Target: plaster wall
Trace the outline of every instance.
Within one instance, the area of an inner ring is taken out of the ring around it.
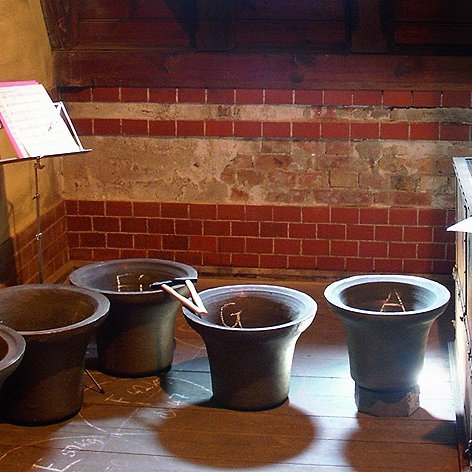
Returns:
[[[54,89],[51,50],[39,0],[1,0],[0,5],[0,36],[2,40],[2,48],[0,56],[0,81],[36,80],[44,85],[49,92]],[[33,198],[35,193],[34,176],[34,163],[27,161],[0,166],[0,244],[33,223],[35,219],[35,202]],[[59,203],[60,198],[56,176],[57,162],[53,159],[43,160],[45,168],[39,172],[41,212]],[[15,156],[4,130],[0,130],[0,159]]]

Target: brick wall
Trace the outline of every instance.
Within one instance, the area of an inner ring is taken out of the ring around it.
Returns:
[[[454,256],[453,236],[444,229],[454,221],[454,187],[451,157],[471,155],[471,91],[329,90],[87,88],[62,90],[63,98],[76,127],[86,145],[95,149],[86,160],[64,159],[63,169],[69,242],[72,260],[96,260],[120,257],[165,257],[197,265],[279,269],[306,269],[363,272],[450,273]]]
[[[436,209],[354,207],[350,206],[300,206],[173,203],[98,201],[70,201],[66,201],[70,254],[71,260],[86,261],[141,257],[171,259],[197,266],[365,272],[422,273],[450,273],[454,254],[454,240],[443,227],[453,221],[453,211]]]
[[[5,241],[0,247],[0,284],[11,285],[30,283],[36,283],[40,282],[38,255],[37,224],[35,222]],[[56,281],[58,275],[67,265],[69,261],[69,251],[66,231],[67,227],[65,207],[65,202],[61,202],[41,215],[42,251],[44,277],[46,281]]]

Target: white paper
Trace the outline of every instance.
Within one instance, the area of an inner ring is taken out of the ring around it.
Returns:
[[[73,137],[65,122],[43,86],[37,82],[20,83],[14,83],[0,84],[0,118],[19,157],[37,157],[78,152],[80,149],[79,145]]]
[[[447,228],[447,231],[463,232],[472,233],[472,217],[469,217]]]

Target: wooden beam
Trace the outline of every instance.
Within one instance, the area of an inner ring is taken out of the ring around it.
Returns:
[[[197,0],[198,18],[198,28],[196,34],[196,48],[201,51],[227,51],[233,49],[235,45],[232,23],[235,12],[235,4],[234,0]]]
[[[352,27],[351,36],[351,52],[356,53],[383,53],[387,52],[390,40],[388,30],[392,28],[393,18],[392,14],[393,10],[391,2],[387,2],[384,0],[354,0],[352,3],[352,19],[351,23]]]
[[[409,89],[440,90],[444,88],[462,90],[470,90],[472,86],[472,57],[435,56],[353,55],[325,55],[282,53],[249,53],[245,54],[182,52],[169,53],[150,51],[88,51],[58,51],[54,53],[56,78],[58,86],[94,86],[184,87],[247,88],[287,88],[308,89],[333,88],[346,89]]]
[[[40,0],[42,8],[51,47],[54,50],[70,49],[77,44],[78,13],[77,6],[77,0]]]

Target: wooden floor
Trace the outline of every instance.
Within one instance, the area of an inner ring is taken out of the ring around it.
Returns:
[[[421,382],[420,409],[409,418],[378,418],[358,413],[354,401],[354,383],[350,377],[347,353],[342,325],[327,308],[322,295],[327,282],[271,282],[308,292],[318,303],[319,307],[314,322],[298,341],[293,364],[289,401],[280,407],[262,412],[239,412],[220,408],[213,403],[208,363],[202,342],[179,315],[176,331],[176,347],[172,369],[166,376],[129,379],[115,378],[93,371],[94,376],[106,391],[100,394],[89,378],[85,377],[87,387],[81,412],[71,420],[50,426],[26,427],[0,424],[0,471],[109,472],[245,470],[259,471],[334,472],[363,471],[432,471],[449,472],[461,470],[455,430],[455,416],[449,370],[447,344],[453,337],[449,313],[437,321],[430,334],[424,378]],[[238,282],[234,280],[208,279],[199,280],[198,289]]]

